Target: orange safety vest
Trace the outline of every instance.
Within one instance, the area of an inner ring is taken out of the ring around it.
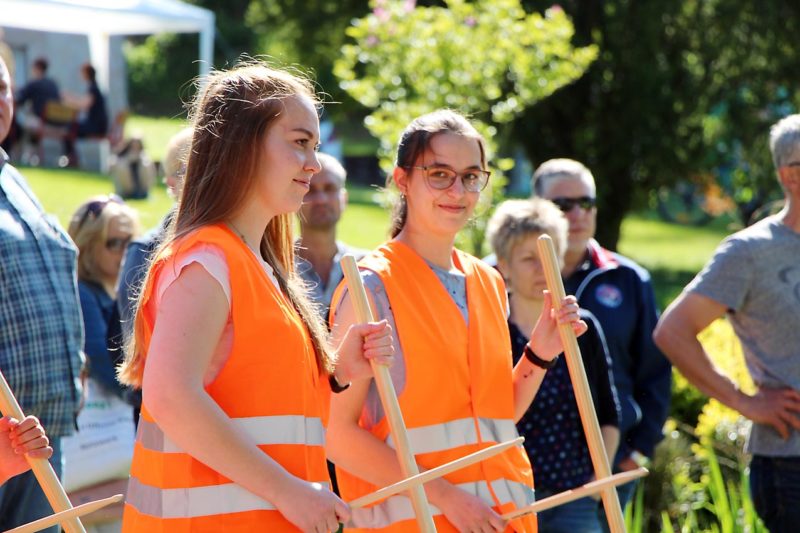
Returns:
[[[223,224],[203,227],[176,242],[162,253],[152,267],[154,271],[144,291],[142,303],[146,327],[144,346],[149,345],[157,310],[152,298],[159,272],[165,268],[173,268],[176,254],[201,242],[218,246],[224,253],[229,267],[231,294],[231,318],[234,325],[231,353],[216,379],[205,388],[240,430],[247,433],[260,449],[294,475],[308,481],[330,484],[325,460],[324,445],[330,390],[318,367],[308,331],[290,302],[271,282],[259,260],[245,244]],[[178,448],[161,429],[143,406],[137,434],[123,521],[123,532],[206,532],[297,531],[272,504],[246,490]]]
[[[497,272],[474,257],[456,250],[453,255],[454,264],[465,274],[469,319],[468,328],[460,311],[437,276],[421,257],[403,243],[391,241],[360,261],[360,266],[378,273],[384,285],[394,317],[405,364],[406,382],[398,397],[412,449],[420,466],[429,469],[518,436],[514,421],[511,349],[506,318],[507,297],[504,283]],[[447,480],[492,505],[500,515],[533,502],[533,479],[531,465],[523,448],[517,447],[487,460],[446,475]],[[360,527],[395,532],[418,531],[410,501],[406,495],[397,495],[366,509],[354,511],[355,523]],[[379,489],[338,467],[337,480],[344,499],[348,501]],[[395,447],[385,418],[369,430],[378,438]],[[536,532],[536,518],[531,515],[509,524],[518,531]],[[433,507],[435,525],[440,533],[456,529]],[[340,302],[343,290],[340,285],[333,302]],[[365,428],[363,415],[358,424]]]

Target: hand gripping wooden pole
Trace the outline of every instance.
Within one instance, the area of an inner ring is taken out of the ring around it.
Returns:
[[[419,474],[419,470],[412,452],[395,389],[387,366],[371,362],[372,369],[380,398],[386,415],[390,430],[396,444],[396,449],[402,472],[404,477],[408,478]],[[354,304],[358,321],[362,323],[375,322],[375,316],[368,299],[354,257],[346,253],[341,260],[341,264],[351,299]],[[422,533],[432,533],[436,531],[430,509],[422,485],[418,484],[410,488],[409,492],[419,528]]]
[[[611,470],[599,426],[576,336],[570,324],[559,324],[558,329],[564,348],[571,380],[596,477],[598,481],[611,477]],[[551,238],[547,235],[543,235],[538,238],[538,250],[546,278],[547,285],[551,295],[553,308],[559,310],[565,294],[558,261]],[[601,491],[602,499],[611,533],[624,533],[625,529],[623,516],[617,492],[613,486],[608,486]]]
[[[54,511],[58,512],[70,510],[72,506],[51,465],[47,459],[26,457],[37,480]],[[4,377],[0,371],[0,410],[4,415],[11,416],[21,421],[25,416]],[[79,519],[75,517],[64,522],[63,526],[67,533],[86,533]]]

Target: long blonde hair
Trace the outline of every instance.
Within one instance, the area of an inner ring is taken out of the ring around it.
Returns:
[[[284,108],[284,100],[294,97],[305,98],[318,105],[313,86],[308,79],[283,70],[273,69],[260,62],[250,61],[227,71],[217,71],[208,76],[206,85],[195,101],[192,113],[194,131],[179,208],[160,251],[200,227],[229,219],[243,204],[255,185],[255,171],[265,135]],[[260,242],[260,251],[263,258],[274,270],[280,286],[309,330],[319,367],[326,372],[333,372],[332,354],[327,342],[327,330],[305,292],[304,285],[294,271],[294,246],[292,213],[272,217]],[[120,382],[141,388],[144,358],[144,324],[140,293],[133,334],[126,348],[126,357],[118,372]],[[143,283],[146,287],[152,272],[152,267]]]

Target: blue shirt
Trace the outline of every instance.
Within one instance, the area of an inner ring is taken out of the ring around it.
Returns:
[[[333,258],[333,263],[327,285],[322,280],[313,267],[310,262],[301,257],[298,253],[295,256],[295,266],[297,274],[305,281],[309,296],[313,302],[320,306],[320,310],[324,318],[327,318],[331,302],[334,292],[344,277],[340,263],[341,257],[347,253],[352,254],[358,262],[366,253],[367,251],[351,247],[341,242],[336,241],[337,251]]]
[[[78,376],[82,362],[81,349],[83,342],[82,320],[76,284],[77,251],[69,237],[54,219],[46,215],[22,176],[8,161],[7,155],[0,149],[0,368],[11,387],[24,412],[38,417],[51,437],[72,434],[80,395]]]
[[[104,288],[96,283],[80,280],[78,286],[80,301],[82,310],[85,333],[85,340],[84,351],[88,359],[89,369],[89,375],[107,391],[119,397],[123,397],[124,387],[116,380],[115,363],[115,355],[109,352],[109,327],[112,319],[119,320],[119,315],[114,312],[116,304],[113,298],[107,294]]]

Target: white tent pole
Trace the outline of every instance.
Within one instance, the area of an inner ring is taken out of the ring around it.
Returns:
[[[205,84],[205,79],[209,73],[213,63],[213,46],[215,34],[215,24],[213,14],[207,22],[205,28],[199,33],[199,73],[201,86]]]
[[[90,32],[88,36],[90,48],[90,60],[92,65],[96,70],[96,76],[98,85],[102,93],[106,95],[110,95],[110,35],[98,32]]]

